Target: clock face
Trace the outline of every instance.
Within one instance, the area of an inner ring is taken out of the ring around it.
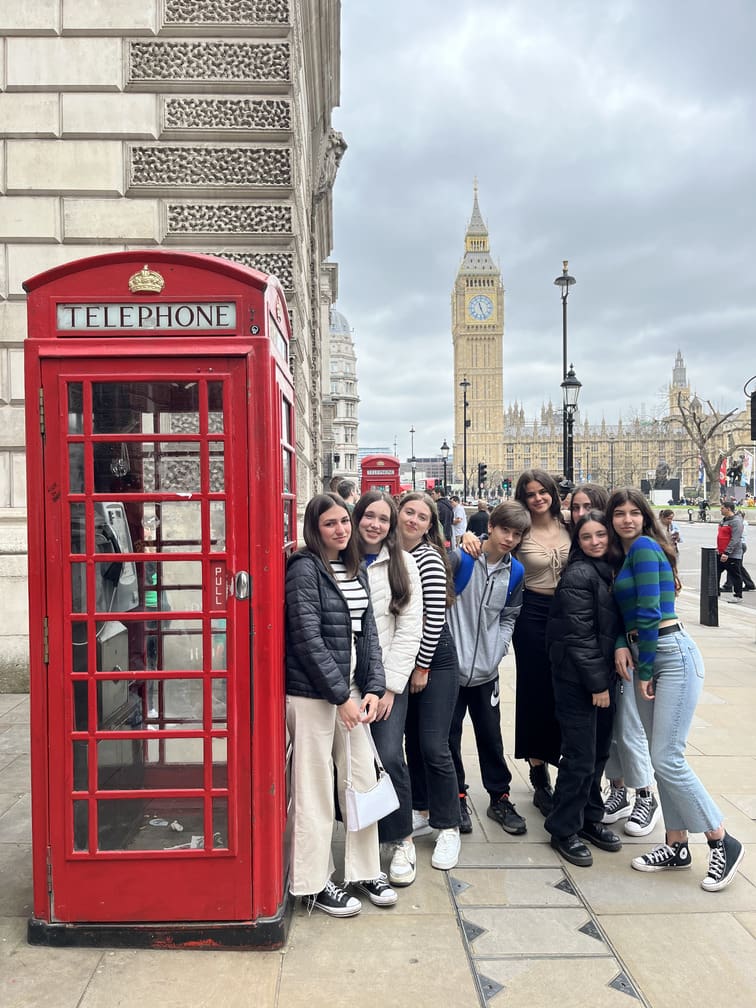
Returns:
[[[477,321],[482,321],[486,320],[491,316],[493,309],[493,303],[491,299],[484,295],[476,295],[469,301],[468,308],[470,316]]]

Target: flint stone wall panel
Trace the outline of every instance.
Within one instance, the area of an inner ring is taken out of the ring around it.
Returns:
[[[165,194],[169,197],[183,191],[214,189],[244,190],[246,196],[254,188],[274,192],[291,186],[290,151],[283,148],[206,145],[195,146],[163,145],[149,146],[132,145],[129,149],[129,195],[144,191]]]
[[[287,88],[290,82],[289,67],[289,44],[285,42],[186,41],[162,41],[133,41],[128,43],[128,87],[132,89],[159,85],[163,90],[173,85],[185,90],[191,84],[198,88],[225,85],[235,89],[247,89],[251,86],[281,90]]]
[[[171,134],[198,133],[208,134],[244,131],[266,133],[277,131],[290,131],[292,126],[291,103],[285,98],[253,98],[181,96],[165,98],[162,109],[162,132]]]
[[[60,135],[60,115],[59,110],[60,102],[57,94],[43,94],[36,92],[32,94],[24,93],[8,93],[0,95],[0,135],[11,137],[55,138]]]
[[[116,0],[63,0],[63,11],[62,32],[80,35],[89,34],[135,34],[156,34],[158,19],[158,0],[129,0],[128,4]]]
[[[43,140],[35,141],[7,140],[7,193],[23,195],[34,192],[40,195],[63,193],[72,193],[100,195],[123,195],[123,145],[117,141],[77,140]]]
[[[85,38],[46,39],[40,38],[8,38],[6,42],[7,50],[7,90],[88,90],[118,91],[122,89],[123,76],[122,65],[122,42],[118,39],[99,38],[95,39]]]
[[[168,203],[166,207],[166,238],[183,239],[198,235],[221,235],[226,242],[232,238],[247,242],[251,236],[278,236],[289,239],[292,231],[292,207],[272,204],[226,203]]]
[[[155,139],[158,134],[158,96],[149,94],[69,94],[61,95],[62,109],[62,136],[73,138],[87,136],[140,139]]]
[[[164,0],[162,24],[166,28],[175,27],[194,26],[206,28],[217,26],[228,26],[236,28],[255,27],[270,25],[287,25],[290,21],[289,0]]]
[[[228,259],[277,277],[285,291],[287,298],[293,287],[294,266],[293,261],[293,252],[246,252],[230,248],[217,253]]]

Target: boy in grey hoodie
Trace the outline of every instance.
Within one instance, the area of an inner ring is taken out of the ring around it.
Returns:
[[[450,732],[449,743],[458,778],[462,833],[472,833],[472,823],[467,802],[467,788],[461,754],[462,728],[465,714],[469,711],[474,730],[483,784],[490,797],[487,815],[499,823],[506,832],[518,835],[526,833],[526,823],[510,801],[511,774],[504,755],[500,719],[498,666],[508,651],[516,618],[522,606],[523,567],[511,554],[530,525],[530,515],[518,501],[507,501],[495,507],[489,518],[488,535],[483,541],[481,555],[476,560],[458,548],[449,554],[457,597],[447,616],[459,659],[460,687]]]

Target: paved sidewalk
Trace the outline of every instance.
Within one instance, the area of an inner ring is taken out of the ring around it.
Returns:
[[[706,870],[706,844],[701,836],[694,837],[692,872],[644,875],[630,870],[630,857],[663,838],[661,827],[644,839],[629,838],[620,853],[594,852],[594,867],[582,870],[563,863],[549,845],[540,814],[533,808],[523,766],[517,765],[512,798],[529,823],[527,835],[512,838],[485,816],[486,798],[475,771],[471,772],[474,833],[464,838],[461,863],[449,874],[431,869],[432,837],[418,840],[419,866],[417,883],[401,892],[397,906],[383,911],[368,904],[359,917],[340,921],[295,909],[288,945],[279,952],[220,952],[53,949],[29,947],[24,939],[31,902],[28,697],[0,694],[0,1005],[7,1008],[134,1008],[152,1004],[165,1008],[356,1008],[414,1008],[419,1005],[473,1008],[487,1003],[495,1008],[630,1008],[633,1004],[669,1008],[692,1003],[754,1008],[756,998],[756,598],[740,606],[721,606],[719,628],[698,626],[698,595],[684,591],[678,607],[706,658],[707,680],[689,742],[690,761],[724,810],[728,827],[748,848],[738,879],[723,893],[705,893],[698,885]],[[510,753],[513,719],[513,663],[509,657],[502,666],[504,740]],[[465,731],[466,759],[474,766],[472,732]]]

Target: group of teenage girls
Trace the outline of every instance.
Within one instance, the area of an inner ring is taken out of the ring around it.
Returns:
[[[448,740],[459,687],[459,665],[446,614],[454,601],[453,581],[434,502],[426,493],[409,492],[397,503],[386,493],[370,490],[351,511],[340,496],[320,493],[307,504],[303,526],[304,546],[290,557],[286,580],[286,719],[293,747],[291,892],[312,908],[345,918],[361,911],[360,895],[380,907],[397,903],[396,889],[415,881],[417,859],[413,836],[437,830],[431,864],[442,871],[455,867],[460,851],[461,794]],[[524,569],[524,588],[513,636],[516,670],[515,758],[527,760],[535,801],[558,854],[578,867],[592,864],[591,846],[614,852],[623,845],[610,825],[626,817],[625,832],[645,836],[663,815],[666,841],[632,860],[632,868],[646,872],[691,868],[687,831],[705,833],[709,847],[708,871],[700,886],[714,892],[730,884],[744,855],[742,845],[724,830],[722,814],[684,758],[687,735],[703,682],[702,657],[674,611],[678,584],[675,551],[642,494],[631,488],[612,493],[584,483],[573,493],[566,519],[555,480],[543,470],[531,469],[519,476],[514,495],[531,520],[515,552]],[[345,808],[346,738],[350,739],[352,784],[361,791],[375,784],[375,764],[368,731],[394,784],[400,807],[377,824],[345,834],[343,884],[334,883],[331,841],[335,817]],[[380,844],[392,847],[388,874],[381,871]],[[475,536],[466,535],[462,547],[474,555],[481,549]],[[605,802],[600,788],[604,771],[611,785]],[[553,787],[548,766],[559,767]]]

